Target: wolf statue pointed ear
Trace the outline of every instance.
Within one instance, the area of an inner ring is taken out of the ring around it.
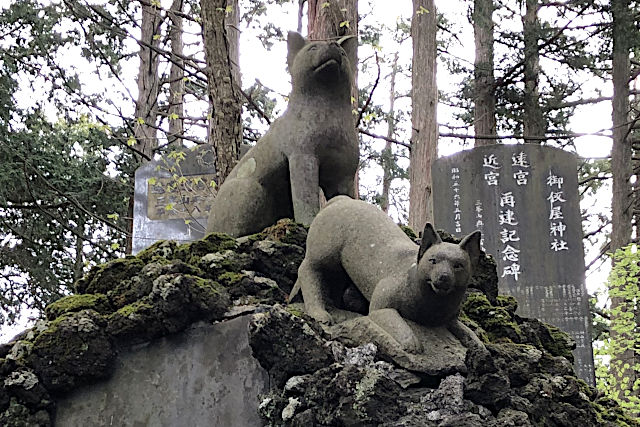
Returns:
[[[471,268],[474,272],[479,262],[481,250],[480,244],[481,238],[481,233],[478,229],[461,240],[459,246],[468,253],[471,263]]]
[[[442,242],[440,237],[433,227],[432,224],[427,222],[423,231],[422,235],[421,242],[418,254],[418,263],[424,254],[432,245],[437,244]]]
[[[347,56],[351,62],[356,56],[356,53],[358,45],[358,40],[357,36],[353,35],[348,35],[340,38],[336,43],[341,46],[347,55]],[[350,64],[353,65],[355,64]]]
[[[287,62],[289,69],[291,70],[293,63],[295,57],[300,50],[304,47],[307,42],[302,35],[298,33],[293,31],[289,31],[288,34],[287,43],[288,47]]]

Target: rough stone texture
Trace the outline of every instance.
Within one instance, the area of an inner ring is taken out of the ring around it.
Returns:
[[[499,296],[494,302],[478,291],[471,290],[462,306],[461,318],[484,342],[490,354],[467,351],[463,369],[431,375],[426,367],[404,365],[402,358],[370,343],[355,343],[351,338],[329,334],[295,304],[283,307],[288,284],[295,280],[295,267],[305,250],[297,244],[304,241],[305,228],[285,220],[265,232],[235,240],[215,234],[190,246],[161,241],[134,257],[96,267],[82,281],[82,293],[59,301],[47,310],[48,317],[0,348],[0,426],[50,426],[58,403],[75,391],[84,400],[87,390],[106,386],[109,375],[124,379],[131,376],[119,373],[137,351],[146,356],[157,346],[171,349],[195,346],[212,361],[219,350],[224,354],[247,338],[254,358],[268,374],[270,389],[255,403],[262,417],[244,425],[329,426],[352,425],[416,426],[496,426],[637,425],[625,415],[614,401],[599,396],[595,390],[576,378],[570,361],[573,342],[562,332],[539,321],[515,316],[516,304],[512,298]],[[184,373],[153,375],[158,365],[169,369],[186,365],[172,354],[167,364],[144,363],[146,381],[135,380],[134,392],[149,383],[153,392],[166,391],[165,397],[183,390],[156,382],[172,379],[178,382]],[[199,321],[218,322],[211,330],[230,328],[237,331],[214,347],[204,345],[214,335],[195,339],[189,325]],[[173,407],[192,404],[205,409],[212,399],[185,401],[159,398],[163,407],[153,411],[169,417]],[[210,370],[198,368],[200,375],[184,383],[194,391],[202,378],[203,390],[212,386]],[[217,368],[242,384],[242,367],[224,365]],[[195,411],[187,410],[171,425],[199,425],[185,418]],[[213,419],[234,406],[219,403],[208,417]],[[251,315],[249,328],[229,325],[244,315]],[[58,422],[58,425],[110,425],[102,422]],[[235,392],[234,405],[252,393]],[[222,420],[204,425],[239,425]],[[135,425],[133,418],[112,425]],[[90,404],[107,405],[111,401],[98,399]],[[132,394],[111,397],[129,401]],[[98,417],[102,411],[96,408],[91,414]],[[88,285],[97,292],[86,294]]]
[[[320,207],[320,187],[328,200],[339,194],[355,196],[354,180],[358,161],[358,141],[353,124],[351,89],[353,78],[351,68],[346,51],[356,50],[357,38],[351,38],[341,41],[307,41],[297,33],[290,32],[288,38],[288,64],[292,79],[292,88],[287,109],[258,142],[237,164],[221,186],[212,206],[207,230],[227,233],[236,237],[258,232],[281,218],[293,218],[302,224],[310,224]]]
[[[137,425],[158,426],[259,426],[260,422],[257,407],[259,394],[266,392],[268,387],[268,375],[252,357],[247,338],[248,315],[214,325],[198,323],[181,334],[161,339],[121,354],[118,358],[113,376],[106,382],[78,389],[72,394],[58,401],[56,423],[61,426],[106,425],[133,426]]]

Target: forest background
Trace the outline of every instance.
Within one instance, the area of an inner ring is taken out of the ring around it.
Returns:
[[[127,254],[131,247],[133,173],[141,164],[178,149],[210,144],[215,148],[219,185],[236,162],[241,143],[254,144],[286,105],[289,82],[286,70],[286,32],[294,29],[314,39],[335,39],[347,35],[358,35],[357,86],[353,90],[354,125],[360,132],[359,197],[377,204],[398,221],[419,229],[431,218],[431,161],[464,148],[497,143],[541,143],[578,153],[588,285],[593,298],[594,345],[598,363],[598,386],[638,414],[640,406],[640,325],[636,215],[640,212],[638,139],[639,5],[630,0],[494,0],[434,1],[298,0],[11,0],[0,5],[0,323],[5,341],[17,320],[39,315],[45,305],[72,291],[72,285],[90,266]]]

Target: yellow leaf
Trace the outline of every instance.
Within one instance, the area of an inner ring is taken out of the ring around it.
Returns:
[[[330,6],[330,2],[326,1],[328,2],[324,2],[321,6],[322,10],[323,9]]]
[[[141,125],[145,123],[145,121],[142,117],[138,117],[136,120],[137,123]]]
[[[136,143],[136,139],[134,137],[130,137],[127,141],[127,145],[130,146],[134,146]]]
[[[149,185],[154,185],[158,182],[157,181],[156,177],[152,177],[148,179],[148,181]]]
[[[153,34],[153,40],[159,40],[161,36],[159,34],[155,34],[154,36]]]
[[[165,210],[168,211],[173,210],[174,206],[172,203],[170,203],[165,206]]]
[[[420,6],[416,13],[418,15],[426,14],[430,13],[428,9],[427,10],[424,6]]]
[[[340,21],[339,27],[341,28],[343,27],[350,28],[350,21],[346,20],[341,22]]]

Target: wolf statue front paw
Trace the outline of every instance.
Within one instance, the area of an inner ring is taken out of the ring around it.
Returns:
[[[308,314],[317,321],[324,324],[329,325],[333,324],[333,320],[331,315],[325,310],[321,308],[314,308],[312,309],[307,309]]]

